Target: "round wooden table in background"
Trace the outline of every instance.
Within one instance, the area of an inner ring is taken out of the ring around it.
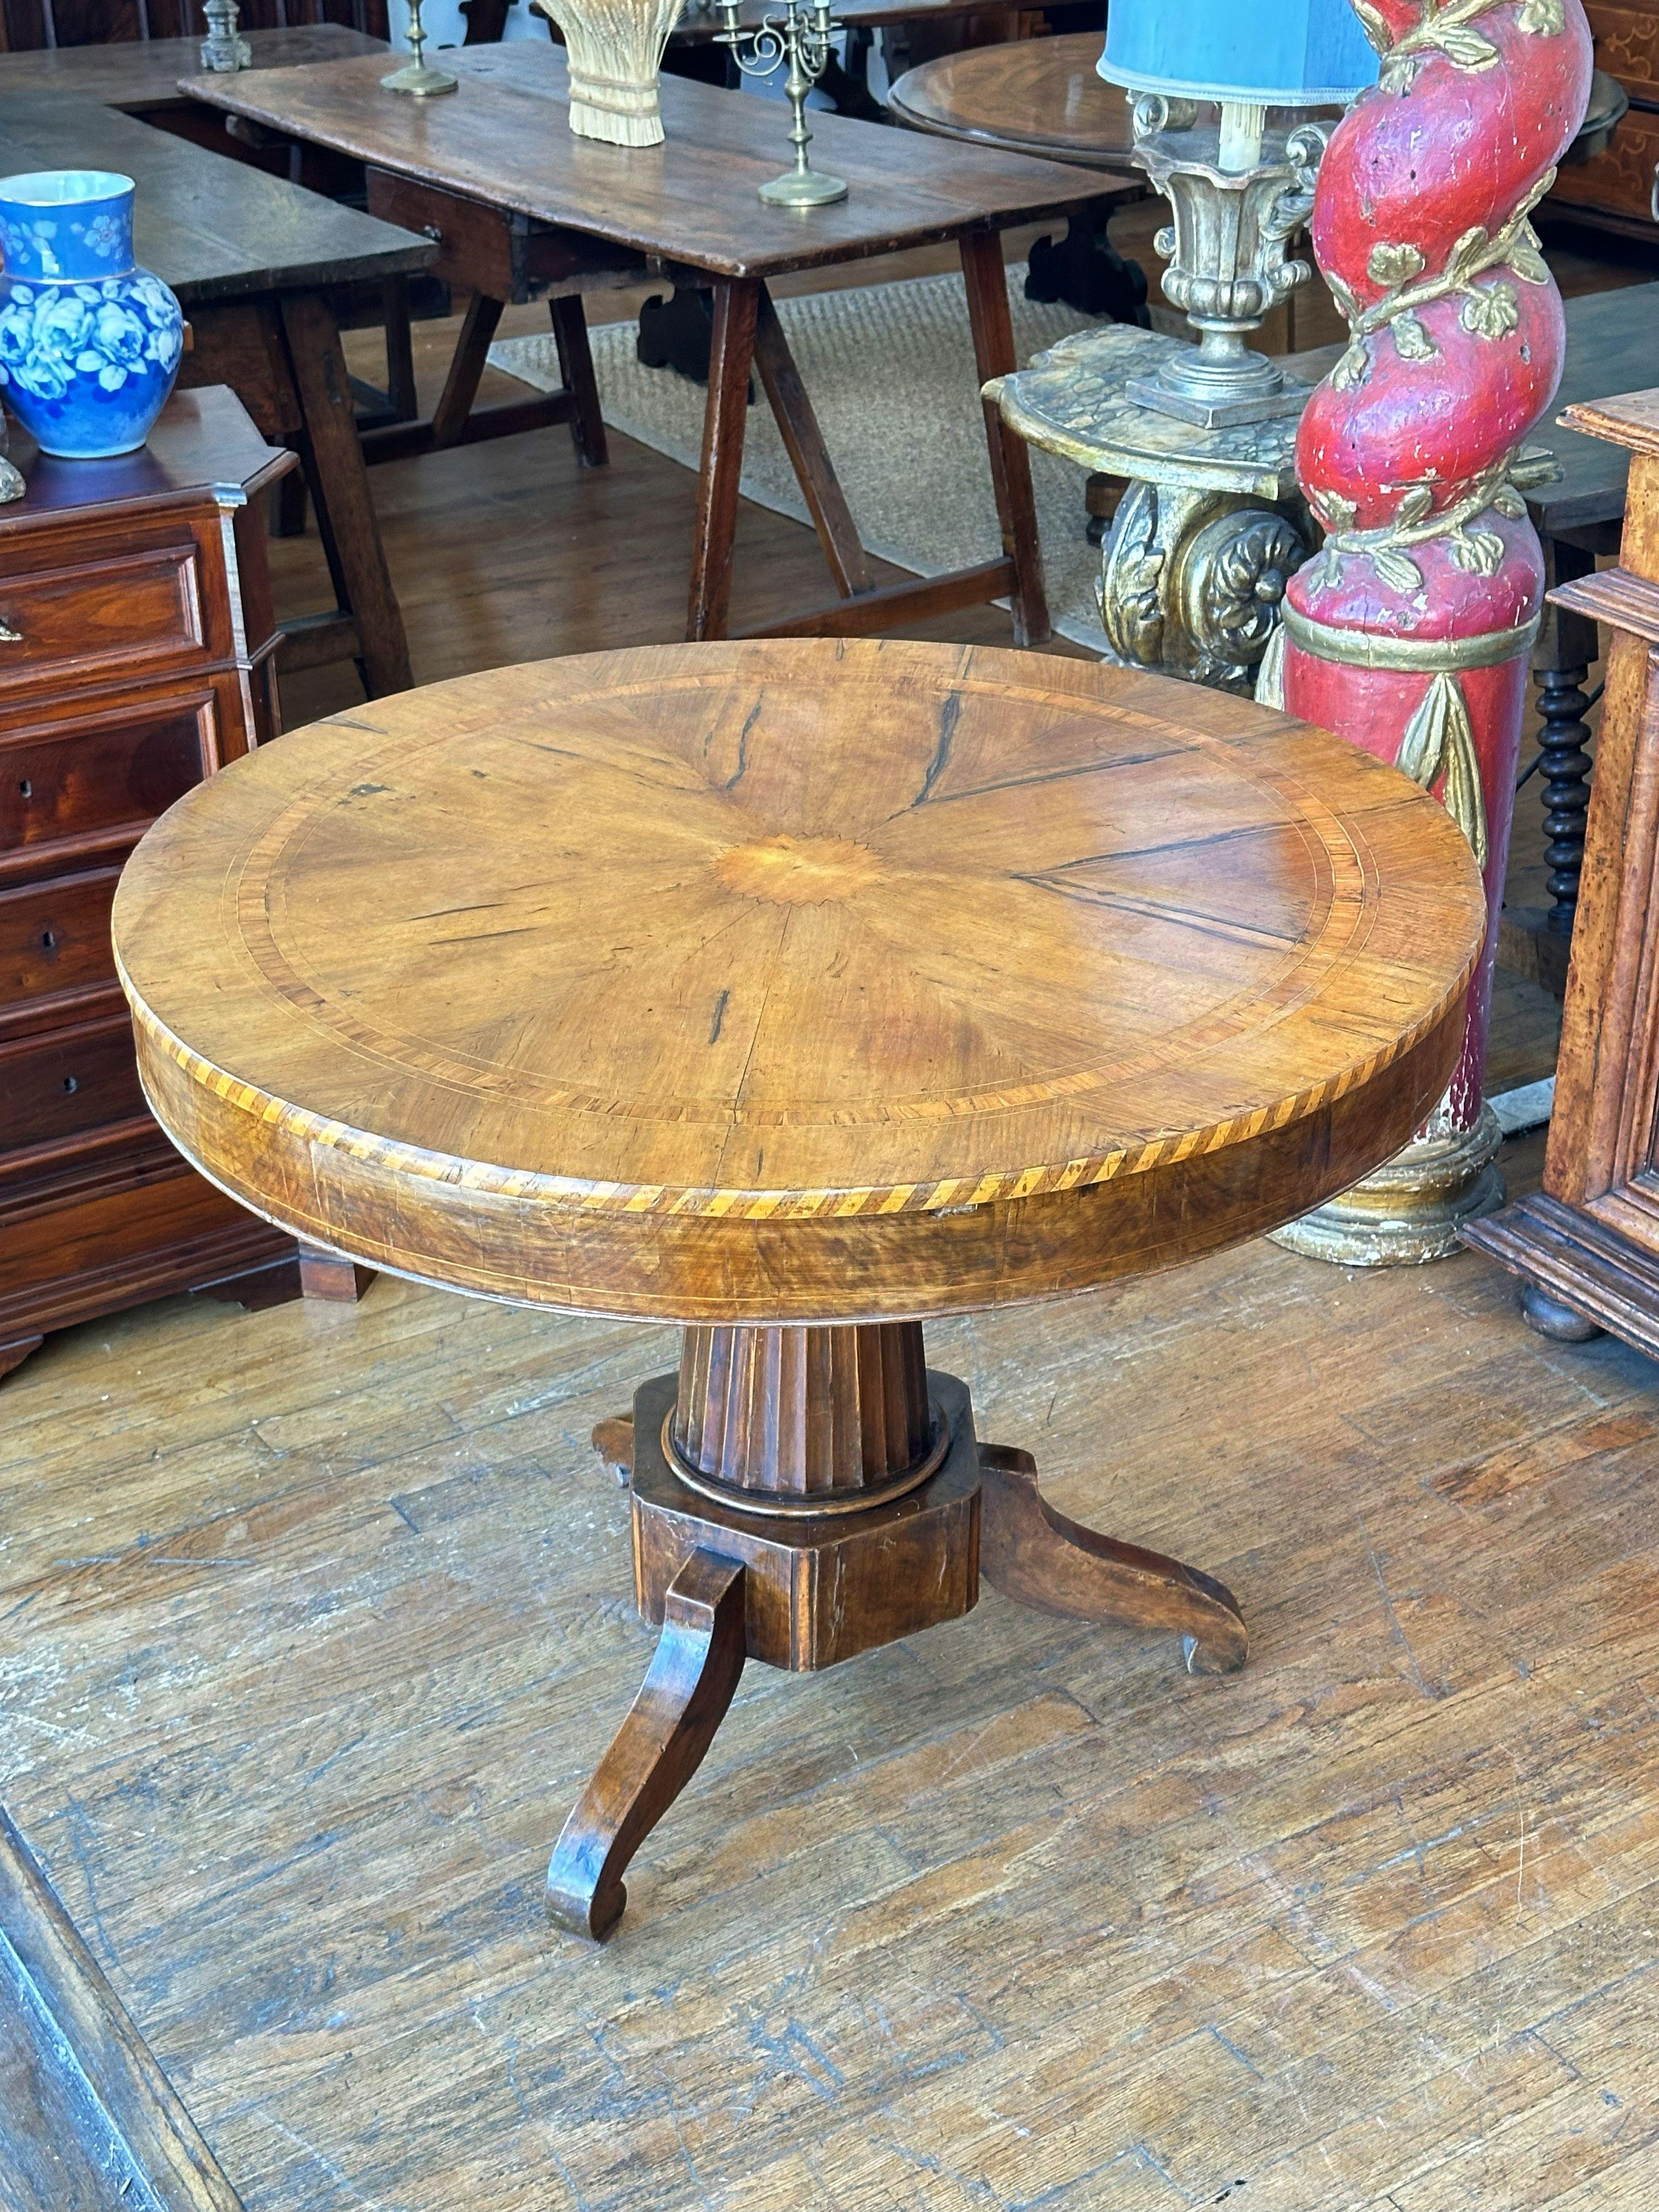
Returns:
[[[1133,143],[1129,105],[1122,88],[1105,82],[1096,71],[1103,45],[1101,31],[970,48],[921,64],[896,80],[888,95],[888,106],[899,120],[917,130],[1001,149],[1017,150],[1086,167],[1121,170]]]
[[[815,1668],[969,1610],[979,1578],[1051,1611],[1179,1631],[1194,1666],[1242,1665],[1245,1631],[1231,1595],[1194,1569],[1077,1528],[1043,1504],[1026,1454],[977,1443],[967,1388],[924,1367],[922,1317],[1071,1293],[1216,1249],[1303,1212],[1396,1151],[1440,1094],[1455,1059],[1485,908],[1468,845],[1437,803],[1339,738],[1202,688],[1001,650],[822,641],[651,648],[499,670],[385,700],[284,738],[186,796],[146,836],[121,880],[113,927],[147,1096],[181,1151],[232,1194],[309,1242],[432,1284],[530,1304],[681,1322],[683,1361],[597,1437],[632,1465],[637,1595],[665,1631],[645,1686],[562,1835],[549,1877],[555,1917],[599,1936],[622,1912],[622,1869],[707,1750],[745,1658]]]

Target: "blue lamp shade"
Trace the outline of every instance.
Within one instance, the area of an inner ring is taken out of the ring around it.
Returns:
[[[1267,106],[1307,106],[1342,104],[1377,81],[1378,60],[1347,0],[1109,0],[1105,50],[1097,69],[1103,78],[1125,88],[1196,100],[1235,101]]]

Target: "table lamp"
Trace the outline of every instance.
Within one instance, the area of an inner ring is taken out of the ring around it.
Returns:
[[[1377,79],[1377,58],[1346,0],[1112,0],[1100,76],[1127,89],[1133,106],[1133,159],[1171,204],[1175,224],[1159,234],[1156,249],[1169,260],[1163,289],[1200,333],[1197,349],[1127,388],[1139,404],[1207,428],[1298,412],[1306,393],[1243,342],[1271,308],[1312,274],[1308,262],[1286,258],[1285,247],[1310,213],[1314,180],[1328,133],[1310,112],[1344,105]]]

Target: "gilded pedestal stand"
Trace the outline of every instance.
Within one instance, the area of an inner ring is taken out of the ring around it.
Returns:
[[[1316,256],[1352,331],[1349,349],[1307,404],[1297,437],[1299,480],[1328,536],[1321,556],[1297,572],[1285,599],[1282,668],[1268,667],[1259,694],[1395,763],[1440,798],[1468,837],[1484,874],[1492,919],[1459,1064],[1447,1096],[1409,1146],[1377,1175],[1279,1233],[1279,1242],[1310,1255],[1358,1266],[1431,1260],[1456,1249],[1460,1225],[1502,1203],[1497,1120],[1481,1099],[1487,1022],[1530,649],[1541,611],[1542,555],[1522,495],[1548,463],[1522,450],[1555,394],[1565,343],[1561,301],[1528,220],[1583,121],[1590,79],[1590,38],[1579,0],[1382,0],[1358,9],[1382,57],[1379,87],[1361,97],[1334,132],[1321,169],[1312,222]]]
[[[1191,355],[1193,348],[1167,335],[1116,325],[1065,339],[1023,369],[986,386],[1007,425],[1027,441],[1097,474],[1129,479],[1103,547],[1099,608],[1109,657],[1118,665],[1177,676],[1243,695],[1250,694],[1290,577],[1318,542],[1297,483],[1294,462],[1295,414],[1230,426],[1202,428],[1145,405],[1128,395],[1173,356]]]
[[[1310,553],[1315,538],[1295,481],[1294,428],[1308,389],[1244,343],[1267,313],[1311,274],[1286,248],[1307,217],[1328,127],[1294,112],[1269,122],[1263,109],[1143,95],[1134,98],[1132,158],[1170,202],[1175,221],[1157,242],[1168,258],[1164,294],[1190,318],[1199,344],[1121,325],[1073,337],[985,390],[1018,434],[1097,472],[1130,479],[1103,551],[1101,612],[1114,659],[1245,693],[1250,690],[1289,577]]]

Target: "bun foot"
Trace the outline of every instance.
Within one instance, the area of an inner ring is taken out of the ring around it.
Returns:
[[[1204,1674],[1237,1673],[1248,1656],[1248,1632],[1236,1601],[1222,1583],[1176,1560],[1098,1534],[1059,1514],[1041,1498],[1034,1458],[1019,1449],[981,1444],[981,1510],[980,1569],[982,1579],[1017,1601],[1054,1614],[1124,1626],[1170,1629],[1181,1633],[1188,1671]]]
[[[622,1876],[636,1850],[699,1767],[731,1703],[745,1656],[744,1566],[736,1560],[699,1548],[683,1565],[665,1589],[663,1632],[640,1692],[561,1833],[550,1865],[545,1900],[550,1920],[570,1933],[597,1942],[605,1940],[620,1920],[627,1900]]]
[[[1579,1310],[1528,1283],[1520,1291],[1519,1303],[1522,1316],[1534,1331],[1553,1340],[1572,1343],[1586,1342],[1605,1333],[1601,1326]]]

